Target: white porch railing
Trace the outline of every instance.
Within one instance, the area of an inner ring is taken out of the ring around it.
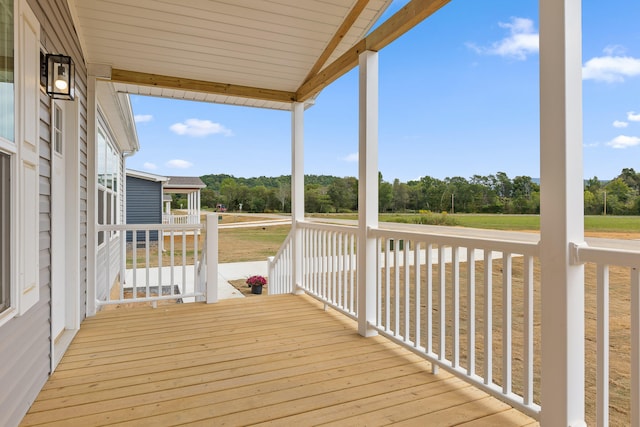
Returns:
[[[199,215],[192,214],[180,215],[167,214],[163,214],[162,219],[162,223],[167,225],[188,224],[200,224],[200,219]]]
[[[204,256],[199,238],[204,227],[200,224],[181,225],[151,224],[125,224],[121,225],[98,225],[98,232],[121,231],[120,248],[113,250],[108,245],[105,254],[108,265],[113,258],[119,260],[120,270],[119,284],[102,293],[106,296],[97,300],[97,306],[112,304],[166,300],[177,300],[183,302],[187,299],[205,299],[205,284],[206,268],[202,261]]]
[[[609,407],[613,406],[617,408],[624,407],[620,412],[630,413],[630,418],[616,419],[615,425],[640,426],[640,246],[637,241],[617,241],[598,239],[590,239],[588,245],[573,245],[572,250],[573,263],[594,263],[596,268],[595,301],[588,299],[585,304],[595,304],[596,322],[596,336],[586,338],[595,340],[596,345],[595,366],[595,379],[596,387],[595,410],[596,425],[600,427],[608,426],[610,421]],[[621,348],[617,348],[614,356],[617,367],[613,371],[610,362],[610,333],[618,334],[618,346],[628,338],[627,345],[623,344]],[[612,291],[616,291],[618,303],[628,299],[629,303],[625,309],[621,309],[622,313],[610,313],[610,296]],[[610,289],[611,267],[616,269],[616,288]],[[610,315],[621,316],[623,320],[622,324],[610,325]],[[616,403],[611,402],[610,389],[615,387]],[[611,380],[610,375],[612,371],[617,373],[617,378]],[[627,317],[630,324],[627,335],[626,321]],[[625,336],[621,341],[619,336],[622,331]],[[628,282],[619,276],[629,277]],[[586,353],[588,362],[592,355]]]
[[[378,255],[376,289],[377,311],[375,328],[382,334],[430,360],[436,369],[441,367],[507,402],[535,418],[539,417],[540,407],[534,400],[534,351],[533,344],[534,298],[533,263],[539,249],[535,240],[497,240],[380,229],[371,229],[368,237],[377,239]],[[309,294],[353,318],[358,316],[356,252],[357,227],[300,222],[296,224],[302,231],[303,270],[301,287]],[[290,282],[291,270],[290,236],[271,264],[271,269]],[[461,264],[466,265],[466,286],[461,290]],[[511,304],[514,289],[522,295],[517,306]],[[519,259],[520,278],[513,274],[513,261]],[[500,284],[494,288],[495,274],[501,274]],[[501,259],[501,273],[493,266]],[[513,378],[516,371],[517,384],[515,388]],[[479,307],[481,316],[475,316]],[[289,284],[284,292],[293,288]]]
[[[297,226],[302,229],[302,248],[303,252],[302,281],[302,289],[310,295],[348,316],[355,319],[357,315],[358,300],[357,295],[356,268],[356,227],[325,224],[315,224],[300,222]]]
[[[292,273],[293,253],[291,240],[294,232],[293,227],[281,246],[275,256],[268,258],[268,291],[270,295],[292,293],[294,287]]]
[[[368,237],[377,240],[376,313],[375,329],[381,334],[431,361],[435,370],[442,368],[497,397],[536,419],[540,419],[540,347],[540,330],[542,298],[540,290],[538,235],[517,233],[465,231],[431,227],[426,233],[388,225],[384,228],[369,229]],[[587,263],[587,268],[596,269],[597,284],[584,283],[597,290],[587,292],[586,313],[595,312],[596,336],[586,335],[587,342],[596,342],[595,356],[587,352],[587,382],[594,365],[597,388],[596,398],[586,389],[587,419],[595,418],[597,426],[609,426],[609,407],[623,408],[630,416],[615,415],[613,423],[640,427],[640,342],[640,245],[633,241],[588,239],[589,245],[577,245],[572,248],[572,263]],[[299,222],[296,226],[301,229],[302,261],[302,290],[353,318],[358,316],[355,227]],[[278,254],[270,263],[270,282],[283,283],[281,293],[294,291],[291,276],[293,234],[290,234]],[[621,315],[631,326],[609,324],[610,270],[614,272],[617,303],[628,301],[629,313]],[[615,334],[623,348],[617,352],[614,366],[609,362],[610,333]],[[621,373],[627,384],[618,384]],[[609,395],[612,387],[615,395],[611,400]]]
[[[378,254],[376,297],[377,303],[376,329],[381,334],[423,356],[433,364],[435,370],[442,368],[506,402],[534,418],[539,418],[540,407],[534,400],[534,292],[533,267],[538,251],[538,243],[513,237],[508,240],[497,240],[488,238],[441,235],[382,229],[375,229],[368,232],[377,242]],[[513,266],[516,258],[518,262],[517,275]],[[516,291],[520,297],[514,298]]]
[[[302,245],[302,277],[301,290],[350,317],[355,318],[357,311],[356,270],[356,232],[354,227],[325,224],[314,224],[298,221],[297,226],[301,229]],[[293,252],[291,241],[294,235],[293,228],[275,256],[268,259],[269,293],[274,294],[290,293],[295,290],[292,275]]]

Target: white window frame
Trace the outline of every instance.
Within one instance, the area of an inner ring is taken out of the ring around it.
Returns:
[[[97,189],[96,196],[98,199],[98,220],[102,215],[103,224],[120,224],[122,220],[120,210],[121,183],[123,178],[122,169],[122,160],[114,138],[100,109],[98,109],[98,138],[102,135],[105,140],[105,146],[103,152],[100,151],[101,147],[97,143],[96,164],[96,177]],[[101,171],[99,166],[104,165],[107,178],[110,171],[110,158],[116,162],[115,173],[115,183],[112,182],[111,189],[105,182],[104,184],[99,175]],[[100,241],[100,235],[97,236],[98,248],[102,248],[107,243],[118,237],[119,232],[111,232],[108,239],[104,237]],[[101,191],[103,195],[102,205],[100,202]],[[99,158],[101,155],[105,157],[101,161]],[[106,203],[109,198],[111,203]],[[109,207],[111,212],[106,212]],[[100,205],[103,209],[100,213]]]
[[[13,8],[14,30],[14,142],[0,137],[0,151],[10,156],[9,164],[11,181],[10,187],[10,206],[8,211],[10,224],[9,231],[10,266],[9,307],[0,314],[0,327],[16,316],[24,314],[39,301],[39,248],[37,242],[39,226],[38,192],[39,163],[37,147],[39,143],[38,127],[39,113],[39,82],[40,24],[25,0],[14,0]],[[31,181],[26,179],[25,165],[30,165],[28,173]],[[32,208],[26,211],[20,209],[23,205]]]
[[[11,177],[11,183],[9,186],[10,195],[9,200],[9,209],[0,213],[0,215],[8,214],[9,226],[9,235],[5,237],[9,239],[8,249],[9,249],[8,259],[9,269],[9,285],[8,289],[9,293],[8,307],[4,311],[0,312],[0,326],[7,322],[18,314],[18,310],[16,270],[17,272],[16,245],[16,234],[15,219],[17,214],[16,201],[17,186],[16,173],[17,153],[15,145],[0,136],[0,152],[9,156],[9,173]]]
[[[65,119],[64,114],[61,107],[55,102],[51,104],[52,112],[52,121],[51,125],[52,131],[52,150],[54,154],[59,156],[63,156],[64,147],[63,130],[63,123]]]

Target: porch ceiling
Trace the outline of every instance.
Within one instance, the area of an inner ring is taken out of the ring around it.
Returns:
[[[192,0],[186,4],[181,0],[69,0],[69,4],[81,42],[87,63],[109,65],[113,70],[112,78],[118,91],[130,93],[273,108],[288,108],[303,83],[357,44],[389,5],[391,0]],[[231,87],[233,95],[246,91],[247,97],[225,94]]]
[[[98,76],[110,79],[118,92],[268,108],[289,110],[292,101],[310,103],[323,88],[358,64],[358,54],[366,50],[378,51],[444,6],[449,0],[413,0],[371,33],[367,33],[393,0],[190,0],[187,8],[182,0],[67,0],[87,63],[99,71]]]

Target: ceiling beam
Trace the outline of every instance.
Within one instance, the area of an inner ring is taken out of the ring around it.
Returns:
[[[147,86],[159,87],[172,89],[225,95],[279,102],[285,102],[289,103],[295,101],[295,93],[291,92],[228,84],[153,74],[117,69],[111,69],[111,81],[116,82]]]
[[[322,67],[333,53],[339,44],[346,35],[362,12],[366,7],[370,0],[358,0],[332,38],[312,68],[305,79],[305,82],[317,74],[322,68]]]
[[[310,99],[331,83],[355,67],[358,63],[359,54],[366,50],[378,51],[392,42],[447,4],[451,0],[412,0],[375,30],[335,61],[320,72],[301,85],[296,92],[296,100],[300,102]]]

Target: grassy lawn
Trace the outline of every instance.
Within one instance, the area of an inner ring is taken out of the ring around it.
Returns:
[[[265,260],[267,257],[275,255],[280,246],[284,241],[290,230],[290,225],[280,225],[276,226],[240,228],[219,229],[219,262],[223,263],[228,262],[235,262],[259,260]]]
[[[458,226],[486,229],[511,230],[539,230],[540,224],[540,217],[537,215],[500,215],[496,214],[492,215],[460,214],[449,215],[456,221]]]
[[[537,215],[480,215],[456,214],[452,216],[460,226],[487,229],[514,230],[539,230],[540,226],[540,217]],[[585,232],[640,232],[640,217],[636,216],[585,216]]]
[[[452,221],[451,225],[458,226],[485,229],[508,230],[540,230],[540,215],[514,215],[492,214],[432,214],[428,215],[420,214],[380,214],[379,218],[380,222],[391,222],[414,223],[418,218],[429,216],[436,218],[445,217]],[[640,217],[636,216],[585,216],[585,232],[600,232],[631,233],[640,232]],[[351,214],[307,214],[311,217],[322,218],[331,218],[357,220],[357,213]]]

